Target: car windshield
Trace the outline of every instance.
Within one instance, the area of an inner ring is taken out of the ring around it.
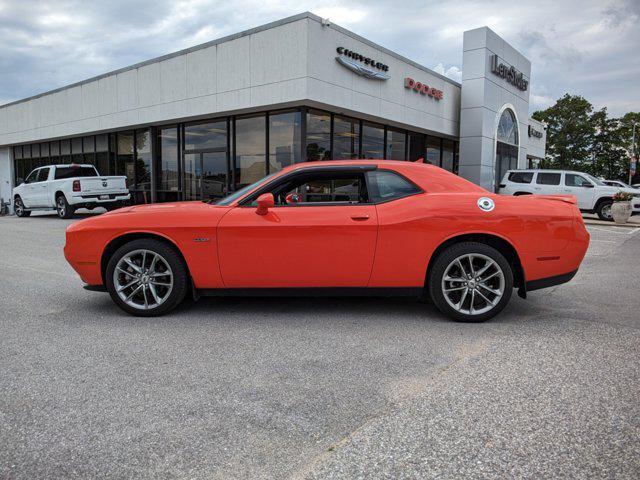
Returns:
[[[249,185],[248,185],[225,197],[214,203],[217,205],[225,206],[229,205],[246,194],[248,192],[252,190],[257,186],[272,177],[276,175],[277,172],[269,175]]]
[[[606,184],[600,180],[593,176],[589,174],[584,174],[585,176],[597,185],[600,186],[606,186]]]

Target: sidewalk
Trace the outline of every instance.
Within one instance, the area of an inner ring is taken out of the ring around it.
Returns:
[[[590,225],[613,226],[629,228],[640,228],[640,215],[632,216],[626,224],[618,224],[612,221],[611,222],[605,221],[600,220],[595,214],[583,214],[583,219],[586,225]]]

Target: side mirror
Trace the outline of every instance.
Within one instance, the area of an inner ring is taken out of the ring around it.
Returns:
[[[585,188],[594,188],[594,185],[592,183],[588,182],[583,182],[581,186]]]
[[[296,204],[300,202],[300,198],[299,194],[295,193],[291,193],[287,195],[285,200],[286,204]]]
[[[24,183],[24,179],[22,178],[18,178],[16,182],[17,187],[18,186],[23,184]]]
[[[274,197],[272,193],[266,193],[259,196],[257,200],[257,205],[256,214],[261,215],[267,215],[269,208],[274,208],[275,202]]]

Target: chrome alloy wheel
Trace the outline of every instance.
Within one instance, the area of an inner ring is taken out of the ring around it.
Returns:
[[[601,212],[602,216],[606,218],[607,220],[611,220],[613,218],[612,215],[612,205],[613,204],[609,203],[608,204],[603,206],[601,210]]]
[[[17,216],[21,216],[23,214],[24,210],[24,206],[22,200],[19,198],[17,198],[14,203],[14,210]]]
[[[504,274],[498,263],[488,256],[480,254],[466,254],[456,258],[448,265],[442,278],[441,288],[447,303],[458,312],[469,315],[479,315],[491,310],[497,305],[504,294],[505,288],[505,281]]]
[[[66,213],[66,207],[64,198],[60,195],[57,199],[57,208],[58,214],[60,217],[64,217]]]
[[[113,283],[116,293],[123,302],[136,309],[147,310],[155,308],[163,304],[169,297],[173,288],[173,273],[166,259],[159,254],[150,250],[140,249],[129,252],[118,261],[113,274]]]

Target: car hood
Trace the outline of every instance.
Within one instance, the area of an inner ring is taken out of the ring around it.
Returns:
[[[620,192],[624,192],[632,194],[640,194],[640,190],[632,188],[620,187],[608,186],[604,186],[602,187],[598,187],[604,192],[613,195],[616,193]]]
[[[125,207],[105,213],[105,216],[110,215],[108,216],[132,213],[144,213],[155,214],[170,213],[208,211],[214,208],[221,208],[225,209],[229,207],[218,206],[199,201],[184,201],[182,202],[158,203]]]

